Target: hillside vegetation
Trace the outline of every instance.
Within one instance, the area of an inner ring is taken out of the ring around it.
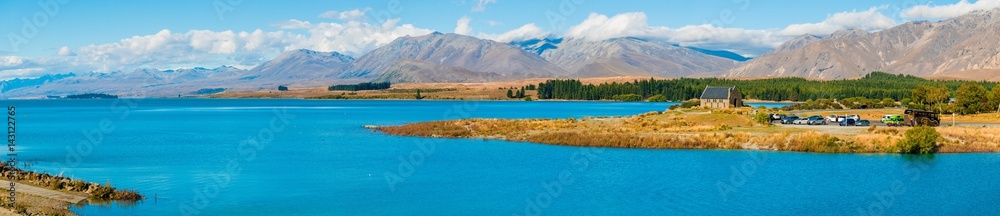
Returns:
[[[645,98],[660,94],[672,101],[681,101],[698,98],[706,86],[737,86],[745,99],[777,101],[801,101],[823,99],[840,99],[860,97],[881,100],[886,98],[897,101],[912,97],[912,90],[920,86],[945,86],[949,91],[954,91],[969,81],[945,80],[931,80],[909,75],[898,75],[881,72],[873,72],[859,79],[831,80],[809,80],[802,78],[735,79],[712,78],[647,79],[630,82],[615,82],[599,84],[586,84],[574,79],[563,79],[548,80],[537,85],[539,99],[605,100],[611,100],[617,95],[637,94]],[[987,89],[992,89],[998,82],[973,82]]]

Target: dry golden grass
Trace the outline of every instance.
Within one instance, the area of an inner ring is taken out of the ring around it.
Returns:
[[[936,129],[947,142],[943,143],[938,152],[1000,152],[1000,128],[990,127],[941,127]]]
[[[33,215],[77,215],[67,209],[69,206],[64,202],[35,196],[28,194],[17,192],[16,196],[17,200],[17,207],[11,209],[11,211],[20,213],[20,215],[25,215],[29,213]],[[10,193],[5,186],[0,197],[0,202],[4,203],[5,205],[9,203]]]
[[[346,91],[328,91],[326,87],[304,88],[291,88],[287,91],[270,90],[243,92],[226,92],[205,96],[211,98],[315,98],[324,97],[342,99],[415,99],[415,90],[422,89],[421,96],[431,100],[522,100],[505,97],[508,88],[518,88],[531,84],[538,84],[552,78],[533,78],[514,81],[481,83],[409,83],[393,84],[390,90],[377,90],[352,92]],[[621,77],[588,78],[580,79],[583,84],[597,84],[615,82],[631,82],[637,80],[647,80],[651,77],[641,77],[623,76]],[[536,99],[536,91],[526,91],[526,95]]]
[[[845,134],[830,134],[818,129],[784,127],[755,124],[748,113],[751,109],[725,110],[714,110],[689,109],[682,111],[653,112],[635,116],[621,117],[569,119],[535,119],[515,120],[493,119],[474,119],[420,123],[397,126],[380,127],[375,130],[394,135],[433,137],[494,139],[574,146],[630,148],[705,149],[743,149],[835,153],[894,153],[896,145],[909,128],[884,128],[872,127]],[[943,127],[937,129],[942,135],[941,152],[1000,152],[999,128]]]
[[[985,113],[987,114],[964,115],[960,116],[956,116],[956,122],[969,123],[995,123],[1000,122],[1000,113]],[[952,119],[951,115],[944,115],[941,117],[943,123],[946,124],[950,123]]]

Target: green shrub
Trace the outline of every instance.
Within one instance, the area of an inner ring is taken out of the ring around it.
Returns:
[[[670,106],[669,108],[670,110],[674,110],[680,108],[685,109],[683,108],[688,108],[697,107],[701,105],[699,100],[688,100],[690,101],[686,101],[680,104]]]
[[[931,154],[938,151],[937,140],[942,136],[932,127],[924,126],[920,126],[906,131],[905,136],[896,146],[899,153],[908,154]]]
[[[727,125],[723,124],[724,125],[720,125],[717,129],[720,131],[724,131],[732,129],[733,128]]]
[[[631,102],[635,102],[642,101],[642,96],[637,94],[626,94],[622,95],[614,95],[612,98],[613,100],[618,101]]]
[[[755,122],[762,124],[769,125],[771,121],[770,115],[768,113],[764,112],[764,109],[759,109],[753,118],[754,118]]]
[[[661,94],[656,94],[658,95],[654,95],[648,98],[647,99],[648,102],[667,102],[668,100],[665,96]]]

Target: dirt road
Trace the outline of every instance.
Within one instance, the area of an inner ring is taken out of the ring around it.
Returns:
[[[79,203],[87,199],[86,197],[57,191],[44,188],[37,187],[23,184],[16,184],[15,188],[17,192],[29,194],[36,196],[72,203]],[[3,185],[5,188],[10,186],[10,182],[5,180],[0,180],[0,185]]]

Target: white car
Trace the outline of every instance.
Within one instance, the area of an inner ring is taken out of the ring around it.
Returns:
[[[826,117],[826,121],[829,122],[839,122],[838,116],[836,115],[830,115]]]
[[[859,115],[855,114],[850,114],[852,115],[849,115],[845,118],[856,120],[854,121],[858,121],[861,120]]]
[[[809,119],[807,118],[800,118],[798,119],[794,121],[793,120],[793,124],[798,125],[803,125],[807,124]]]

